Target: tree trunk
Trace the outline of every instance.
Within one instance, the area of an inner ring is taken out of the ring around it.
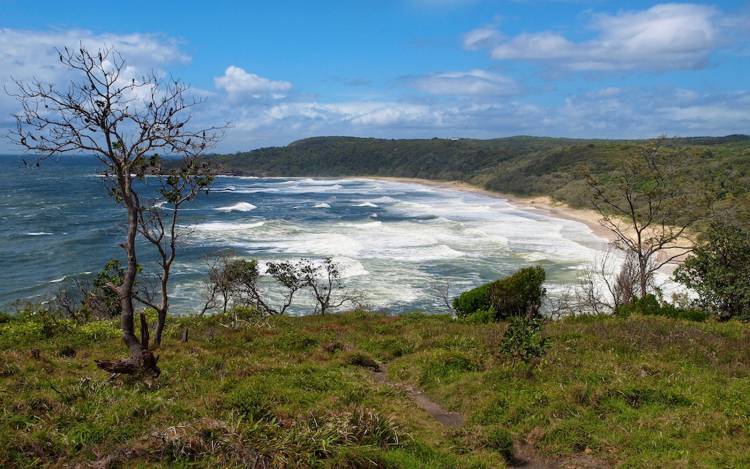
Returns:
[[[136,365],[143,365],[143,349],[148,347],[148,344],[141,344],[135,336],[134,325],[134,316],[133,293],[137,273],[136,240],[138,225],[138,210],[137,201],[131,191],[131,178],[126,175],[121,187],[127,211],[128,226],[125,247],[127,259],[127,268],[119,292],[121,307],[121,325],[124,341],[130,351],[131,359]]]

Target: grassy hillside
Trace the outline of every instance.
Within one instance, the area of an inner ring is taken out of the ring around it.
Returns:
[[[389,176],[466,181],[492,190],[520,195],[549,195],[575,206],[587,205],[589,193],[581,179],[581,168],[585,165],[595,174],[607,174],[623,156],[636,151],[643,141],[588,140],[528,137],[515,137],[489,140],[457,139],[394,140],[345,137],[318,137],[297,141],[285,147],[272,147],[231,155],[215,156],[213,160],[223,173],[265,176]],[[665,151],[676,159],[686,178],[712,176],[723,184],[724,196],[744,196],[750,186],[750,136],[677,138],[666,140]]]
[[[118,357],[124,352],[114,322],[96,322],[78,326],[66,321],[14,319],[0,325],[0,467],[70,466],[95,462],[97,467],[238,467],[242,465],[304,467],[503,467],[502,434],[510,431],[519,457],[583,467],[749,467],[750,459],[750,324],[684,322],[655,317],[564,319],[544,326],[552,346],[533,374],[512,366],[497,352],[505,324],[471,325],[440,316],[409,315],[396,317],[356,312],[325,317],[281,318],[232,330],[227,317],[173,319],[161,357],[162,376],[152,383],[119,378],[111,381],[94,366],[93,359]],[[448,411],[461,413],[464,423],[456,429],[443,425],[416,404],[417,389]],[[386,380],[372,371],[377,365],[385,369]],[[183,328],[189,329],[189,341],[179,341]]]

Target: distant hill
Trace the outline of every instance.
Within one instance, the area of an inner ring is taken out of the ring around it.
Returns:
[[[492,190],[519,195],[548,195],[575,206],[588,206],[589,193],[581,178],[581,168],[585,165],[594,173],[605,174],[615,166],[618,159],[638,149],[645,141],[623,140],[572,139],[519,136],[487,140],[469,139],[388,139],[341,137],[315,137],[296,141],[284,147],[271,147],[228,155],[217,155],[210,158],[223,174],[263,176],[306,176],[329,177],[352,176],[385,176],[464,181]],[[744,195],[750,187],[750,137],[746,135],[731,135],[723,137],[697,137],[673,138],[665,141],[666,150],[674,154],[687,177],[711,174],[726,184],[727,195]]]

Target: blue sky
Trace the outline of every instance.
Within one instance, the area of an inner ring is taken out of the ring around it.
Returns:
[[[126,6],[103,12],[102,2],[0,1],[0,81],[6,86],[11,76],[24,80],[33,76],[59,84],[69,78],[54,64],[54,47],[83,43],[93,48],[109,45],[121,50],[136,73],[152,69],[181,78],[206,100],[197,117],[201,123],[232,122],[220,151],[236,151],[281,144],[312,135],[350,135],[388,137],[496,137],[520,134],[609,138],[750,133],[750,1],[687,3],[627,2],[571,0],[530,1],[434,0],[220,2],[128,2]],[[10,97],[0,95],[0,126],[9,126],[15,106]],[[0,151],[12,150],[3,141]]]

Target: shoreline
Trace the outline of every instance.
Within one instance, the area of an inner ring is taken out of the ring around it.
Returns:
[[[431,180],[416,178],[375,176],[366,176],[364,177],[354,177],[350,179],[366,179],[419,184],[439,188],[456,190],[479,194],[504,200],[514,207],[524,210],[532,210],[547,216],[581,223],[589,228],[593,236],[597,237],[610,244],[618,239],[614,233],[600,224],[601,216],[594,209],[585,209],[573,208],[562,202],[556,201],[549,196],[539,196],[525,197],[489,190],[463,181]],[[681,264],[684,257],[680,257],[661,267],[657,271],[670,277],[676,268]],[[658,254],[657,259],[668,254],[668,251]]]
[[[524,197],[511,194],[492,191],[463,181],[431,180],[418,178],[366,176],[351,179],[367,179],[420,184],[440,188],[457,190],[474,193],[505,200],[511,205],[520,209],[537,211],[544,215],[567,220],[579,222],[587,226],[594,235],[609,243],[616,240],[616,236],[609,230],[602,226],[599,222],[600,216],[596,211],[588,209],[577,209],[560,202],[554,201],[550,196],[542,196]]]

